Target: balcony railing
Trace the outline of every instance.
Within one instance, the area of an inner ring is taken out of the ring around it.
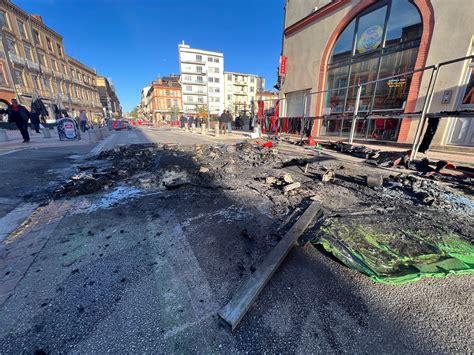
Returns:
[[[207,85],[207,82],[204,81],[200,82],[199,81],[189,80],[183,79],[182,82],[182,84],[186,84],[203,85]]]
[[[28,68],[31,69],[38,71],[39,71],[39,64],[36,63],[32,61],[27,59],[26,61],[27,63]]]
[[[194,70],[184,69],[180,72],[183,74],[201,75],[207,75],[207,73],[205,72],[199,72]]]
[[[184,63],[189,63],[200,64],[204,65],[206,62],[204,60],[190,59],[181,59],[181,62]]]
[[[13,62],[16,64],[26,65],[24,64],[26,63],[25,59],[20,57],[14,53],[10,52],[9,54],[12,61]]]

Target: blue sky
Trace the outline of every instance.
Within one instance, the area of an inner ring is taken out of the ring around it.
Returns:
[[[99,74],[112,78],[124,110],[129,112],[139,101],[141,88],[150,83],[158,74],[162,76],[179,72],[177,45],[183,40],[192,47],[225,52],[225,70],[252,73],[266,77],[267,89],[271,89],[276,82],[276,74],[281,46],[284,0],[241,0],[237,1],[221,0],[40,0],[13,0],[14,3],[31,14],[40,14],[47,25],[63,36],[66,52],[88,65],[96,68]]]

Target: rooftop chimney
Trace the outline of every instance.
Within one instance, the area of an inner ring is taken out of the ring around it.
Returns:
[[[37,20],[42,23],[43,23],[43,21],[42,16],[38,15],[31,15],[31,17]]]

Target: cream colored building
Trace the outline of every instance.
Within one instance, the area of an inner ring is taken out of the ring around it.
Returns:
[[[61,109],[67,109],[70,115],[75,116],[79,114],[79,110],[85,109],[89,118],[97,117],[102,113],[95,81],[96,74],[95,70],[66,55],[62,36],[44,24],[41,17],[36,15],[30,15],[8,0],[0,0],[0,34],[2,38],[2,43],[0,55],[0,74],[12,83],[12,90],[21,103],[29,108],[33,95],[37,94],[43,101],[50,111],[49,120],[54,120],[53,106],[57,106]],[[0,90],[1,99],[9,102],[12,98]]]
[[[363,115],[370,114],[398,114],[400,118],[367,120],[358,124],[356,138],[367,140],[380,140],[411,144],[419,119],[402,115],[421,111],[430,81],[431,71],[417,73],[368,85],[364,83],[395,75],[473,54],[474,22],[474,2],[470,0],[332,0],[287,0],[285,8],[285,23],[282,54],[286,59],[286,74],[281,75],[282,116],[300,116],[304,113],[308,116],[342,117],[342,120],[326,120],[324,125],[320,119],[313,129],[314,135],[348,137],[351,122],[342,116],[351,116],[355,106],[356,88],[345,88],[352,85],[362,85],[359,113]],[[429,113],[474,109],[474,67],[473,60],[469,59],[440,67]],[[474,119],[465,117],[442,117],[433,142],[433,148],[469,150],[474,146]],[[330,94],[314,94],[329,89]]]
[[[265,90],[265,79],[253,74],[248,74],[233,72],[224,71],[224,97],[225,109],[230,111],[234,115],[238,115],[245,110],[249,114],[252,108],[252,102],[258,100],[259,94]]]

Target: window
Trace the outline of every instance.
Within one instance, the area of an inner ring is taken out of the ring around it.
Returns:
[[[38,53],[38,58],[40,65],[43,65],[44,67],[45,63],[45,55],[43,53],[39,52]]]
[[[32,58],[31,49],[29,45],[25,44],[23,45],[24,47],[25,55],[28,60],[30,61],[34,60]]]
[[[232,81],[232,74],[228,74],[227,76],[227,80],[230,81]]]
[[[252,92],[252,94],[255,90],[255,89],[252,85],[250,88],[250,92]]]
[[[0,11],[0,26],[3,27],[8,27],[6,19],[6,13],[4,11]]]
[[[166,94],[164,95],[169,96],[170,96],[170,90],[166,90]]]
[[[14,69],[14,80],[15,84],[19,85],[23,85],[24,83],[23,81],[22,70],[18,69]]]
[[[193,97],[191,96],[187,96],[187,101],[189,102],[193,102]]]
[[[203,97],[198,97],[197,101],[200,103],[204,103],[204,101]]]
[[[255,79],[254,78],[250,78],[250,83],[254,83],[255,81]]]
[[[171,108],[171,99],[167,99],[166,102],[166,106],[167,108]]]
[[[219,63],[219,58],[214,58],[214,63]]]
[[[208,57],[208,62],[213,62],[213,57],[208,56],[210,57]]]
[[[6,40],[7,50],[8,52],[16,55],[16,47],[15,40],[10,36],[6,36]]]
[[[208,80],[208,82],[214,82],[214,79],[211,77],[209,77]]]
[[[201,62],[202,62],[202,56],[200,55],[196,55],[196,61]]]
[[[185,75],[184,77],[185,81],[192,81],[192,79],[191,75]]]
[[[196,81],[200,83],[204,82],[203,81],[203,77],[202,76],[198,76]]]
[[[7,86],[7,82],[6,80],[3,66],[0,66],[0,86],[5,86],[3,87]]]
[[[186,86],[186,91],[190,91],[188,92],[192,91],[192,86]]]
[[[217,83],[221,82],[220,81],[220,79],[218,78],[214,78],[214,82]]]
[[[24,24],[22,21],[17,19],[18,27],[19,28],[19,32],[22,38],[27,38]]]
[[[219,73],[220,72],[219,68],[214,68],[214,73]]]
[[[36,89],[40,89],[40,87],[38,75],[34,74],[32,74],[33,83],[35,88]]]
[[[67,69],[65,64],[63,63],[62,65],[63,71],[66,75],[67,73]]]
[[[354,111],[357,88],[344,89],[345,86],[357,85],[410,71],[414,69],[422,32],[422,23],[420,15],[416,7],[408,0],[384,0],[378,2],[358,15],[348,24],[335,43],[328,65],[326,88],[333,89],[325,98],[325,114],[347,112]],[[411,75],[395,80],[380,81],[375,84],[362,85],[361,97],[359,111],[368,112],[375,110],[403,110],[407,99],[411,81]],[[344,123],[335,123],[331,129],[344,131]]]
[[[47,46],[49,50],[49,51],[53,51],[52,43],[50,38],[48,37],[46,37],[47,45]]]
[[[214,88],[214,92],[217,93],[221,92],[220,91],[220,88]]]
[[[51,89],[50,81],[49,77],[44,77],[43,81],[45,89],[50,91]]]
[[[41,45],[41,42],[39,32],[37,30],[33,30],[33,39],[35,44],[37,45]]]
[[[232,95],[230,94],[231,95],[227,95],[227,100],[231,101],[232,99]]]
[[[201,66],[196,66],[196,72],[198,73],[202,73],[202,71],[203,67]]]
[[[64,56],[63,55],[62,48],[60,44],[57,44],[57,52],[60,57]]]
[[[51,59],[51,63],[52,67],[53,70],[57,70],[58,66],[57,68],[57,63],[55,59]]]

